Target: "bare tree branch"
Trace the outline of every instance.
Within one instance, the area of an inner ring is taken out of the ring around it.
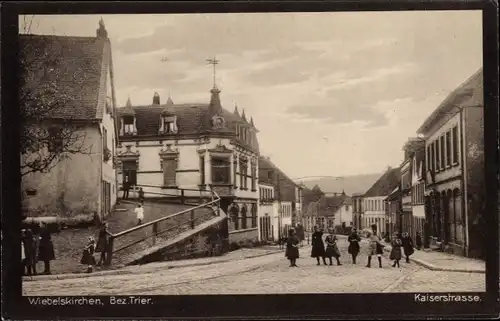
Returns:
[[[20,112],[23,123],[20,140],[21,154],[21,176],[36,172],[45,173],[54,168],[61,160],[69,158],[76,154],[92,154],[92,147],[86,139],[86,132],[80,120],[67,113],[60,113],[68,106],[79,106],[76,96],[78,96],[78,90],[82,90],[84,82],[92,72],[85,63],[85,57],[75,58],[70,62],[72,66],[80,66],[75,70],[67,71],[64,59],[63,45],[54,44],[48,45],[42,41],[31,41],[27,38],[21,39],[20,44],[21,83],[20,90]],[[24,16],[24,30],[29,34],[35,16],[33,14],[28,22]]]

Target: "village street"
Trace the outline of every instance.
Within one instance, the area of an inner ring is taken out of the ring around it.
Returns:
[[[34,279],[23,282],[23,295],[158,295],[225,294],[347,293],[417,292],[485,291],[485,275],[480,273],[472,273],[432,271],[414,263],[401,263],[401,269],[393,268],[386,254],[383,260],[383,268],[379,268],[375,259],[371,268],[366,268],[366,257],[362,253],[357,264],[353,265],[347,252],[347,240],[340,240],[342,266],[317,266],[315,259],[310,258],[310,249],[307,245],[302,248],[297,268],[290,268],[282,252],[251,258],[235,260],[204,265],[168,268],[167,262],[150,265],[134,267],[130,274],[114,275],[98,275],[85,277],[56,279]]]

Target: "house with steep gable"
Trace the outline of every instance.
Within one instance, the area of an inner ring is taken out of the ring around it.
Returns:
[[[163,104],[159,94],[155,92],[150,105],[133,105],[130,97],[125,106],[118,109],[120,142],[116,158],[119,181],[122,185],[126,178],[134,186],[143,188],[146,197],[181,196],[198,199],[209,195],[198,191],[215,191],[221,198],[221,209],[228,214],[229,228],[229,242],[235,242],[258,239],[257,213],[258,209],[258,165],[259,146],[257,136],[258,131],[252,118],[248,122],[244,110],[240,113],[236,105],[232,113],[222,107],[219,90],[215,85],[210,91],[210,97],[208,103],[175,103],[170,96]]]
[[[386,214],[386,198],[400,185],[400,168],[393,168],[389,167],[385,173],[381,176],[363,196],[363,206],[364,210],[363,217],[363,228],[370,228],[374,223],[377,227],[377,232],[382,235],[388,232]]]
[[[70,125],[78,128],[79,139],[73,144],[81,144],[85,149],[85,153],[76,153],[69,155],[61,155],[60,160],[47,172],[32,172],[22,176],[23,208],[29,215],[63,215],[96,214],[102,219],[110,213],[116,201],[117,188],[116,173],[112,159],[119,140],[116,122],[115,95],[111,43],[101,18],[95,37],[84,37],[22,34],[19,39],[21,49],[25,58],[31,60],[27,72],[35,86],[30,90],[37,91],[51,86],[57,90],[45,91],[42,95],[47,100],[68,102],[63,104],[55,104],[40,126],[46,126],[49,133],[61,132]],[[47,150],[60,150],[63,142],[57,139],[50,142]],[[56,57],[49,62],[44,60],[50,56]]]

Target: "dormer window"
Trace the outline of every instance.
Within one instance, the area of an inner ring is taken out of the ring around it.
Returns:
[[[178,130],[176,120],[176,116],[162,116],[161,124],[160,129],[160,134],[174,134],[178,132]]]
[[[124,128],[124,135],[133,135],[135,132],[134,124],[135,126],[134,116],[132,116],[126,115],[128,116],[123,116]]]

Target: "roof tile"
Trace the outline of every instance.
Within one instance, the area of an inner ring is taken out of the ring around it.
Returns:
[[[23,77],[25,82],[23,85],[30,97],[34,99],[52,99],[60,102],[51,111],[48,116],[54,118],[86,120],[95,119],[98,114],[98,97],[100,88],[105,41],[94,37],[79,37],[36,35],[20,35],[21,58],[25,65],[26,73]]]

